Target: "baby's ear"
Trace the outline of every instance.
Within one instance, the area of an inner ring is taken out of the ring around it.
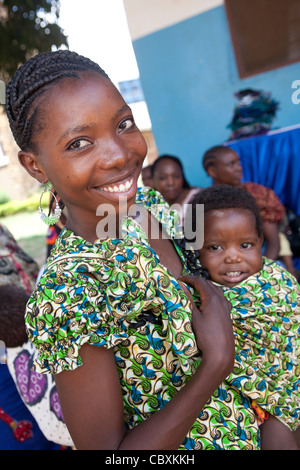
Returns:
[[[31,176],[36,179],[42,184],[47,182],[48,180],[47,176],[39,162],[37,160],[36,155],[32,152],[19,151],[18,156],[19,161],[20,163],[30,175]]]

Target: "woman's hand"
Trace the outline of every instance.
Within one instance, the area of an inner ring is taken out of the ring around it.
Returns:
[[[231,306],[230,302],[226,300],[221,287],[217,287],[213,283],[198,276],[181,276],[178,280],[193,287],[199,293],[201,301],[199,310],[195,305],[191,295],[187,288],[182,283],[181,285],[191,301],[192,307],[192,325],[199,349],[201,350],[204,358],[212,361],[216,364],[220,363],[220,366],[224,367],[227,375],[232,371],[235,349],[232,323],[230,314],[231,310]]]

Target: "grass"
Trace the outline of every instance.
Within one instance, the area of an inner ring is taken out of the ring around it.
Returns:
[[[46,257],[46,239],[47,227],[40,219],[37,211],[33,212],[22,212],[15,215],[5,217],[1,217],[0,222],[8,228],[18,242],[21,248],[35,260],[40,267],[45,263]]]

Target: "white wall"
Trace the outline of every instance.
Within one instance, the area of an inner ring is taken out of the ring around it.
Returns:
[[[207,11],[223,4],[225,0],[124,0],[124,5],[126,13],[131,39],[135,40],[152,33]]]

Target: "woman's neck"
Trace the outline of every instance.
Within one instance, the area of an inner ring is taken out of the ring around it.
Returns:
[[[189,188],[183,188],[179,195],[174,199],[172,200],[167,200],[167,201],[170,206],[174,204],[177,204],[182,205],[184,202],[187,195],[189,191]]]
[[[97,239],[114,238],[119,238],[119,217],[114,213],[111,217],[108,213],[106,216],[98,216],[95,214],[90,214],[85,211],[81,214],[76,213],[76,216],[72,216],[72,212],[68,214],[65,228],[71,230],[75,235],[79,236],[85,240],[94,243]]]

